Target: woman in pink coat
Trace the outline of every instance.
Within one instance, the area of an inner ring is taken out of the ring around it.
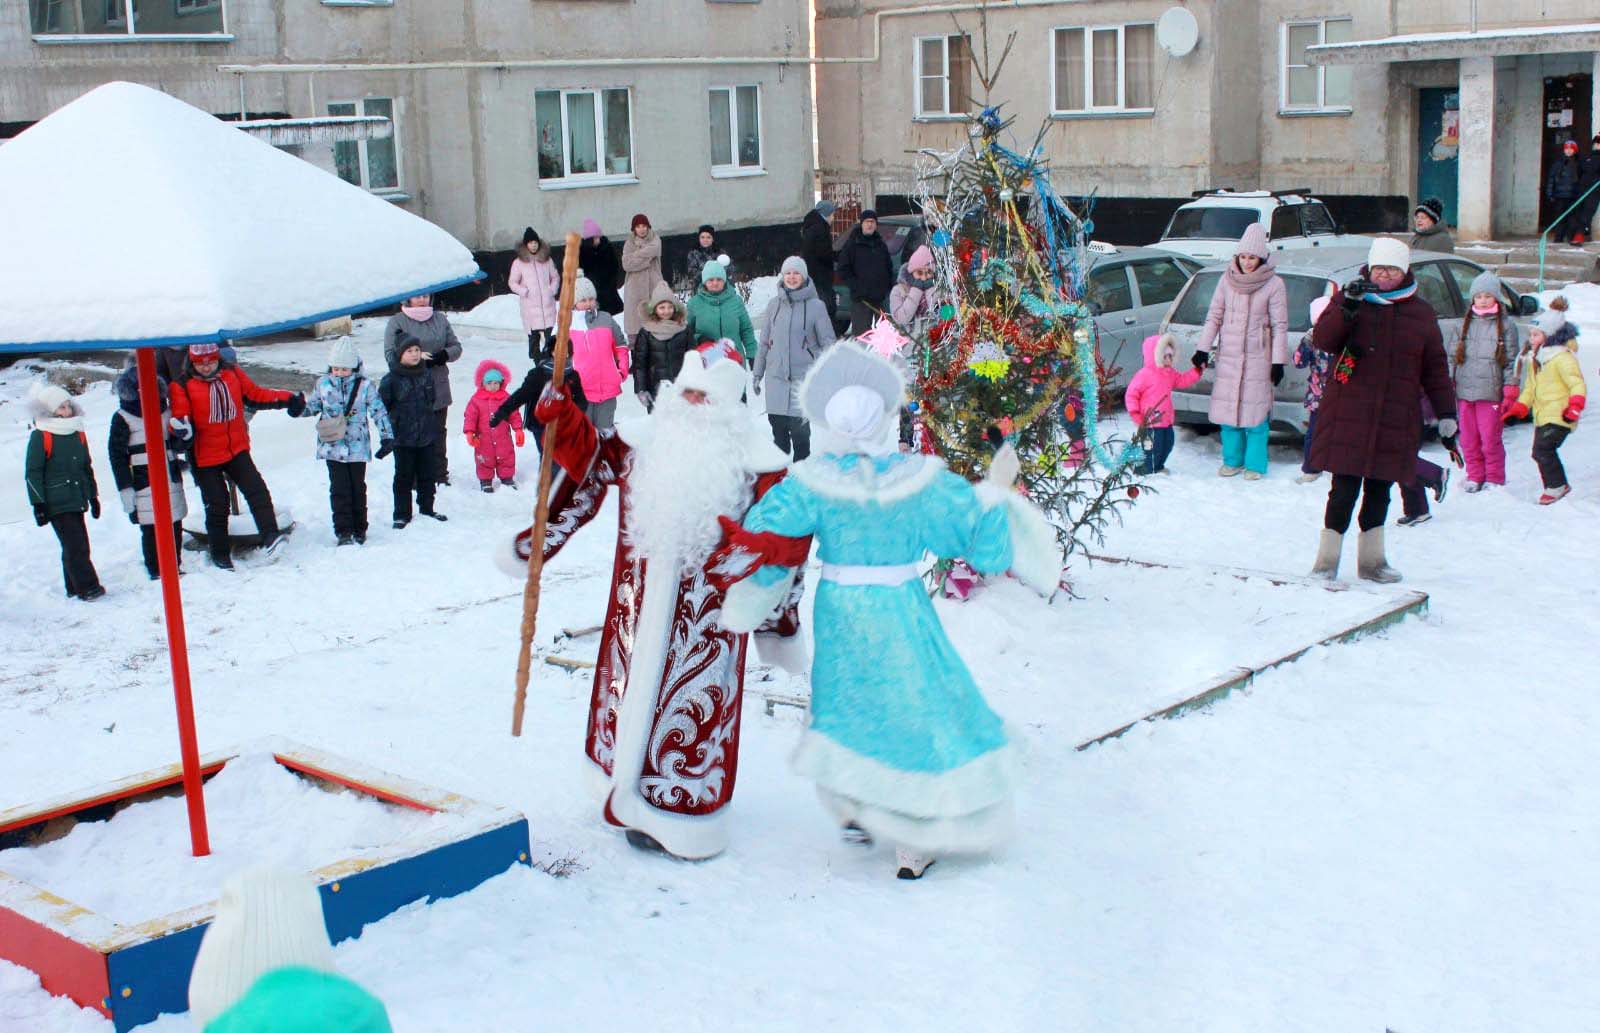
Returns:
[[[511,292],[519,296],[522,323],[528,334],[529,358],[537,362],[541,353],[553,348],[559,309],[560,273],[552,261],[549,248],[530,226],[525,229],[522,242],[511,265],[508,282]]]
[[[1275,387],[1282,379],[1288,359],[1286,287],[1275,272],[1263,226],[1254,222],[1246,231],[1213,296],[1193,363],[1202,368],[1215,353],[1215,377],[1209,409],[1210,420],[1221,427],[1223,460],[1218,474],[1228,478],[1243,472],[1246,479],[1255,480],[1266,474],[1268,463],[1268,434]]]
[[[1125,406],[1136,425],[1148,429],[1144,474],[1166,473],[1165,464],[1175,445],[1173,391],[1190,387],[1200,379],[1201,368],[1193,367],[1180,372],[1176,367],[1177,347],[1175,338],[1170,334],[1148,336],[1143,343],[1144,367],[1133,377],[1125,394]]]
[[[464,433],[475,454],[477,476],[482,490],[487,493],[494,491],[496,476],[506,486],[515,488],[516,448],[526,443],[521,413],[514,409],[508,420],[495,425],[492,420],[493,415],[507,399],[506,386],[509,380],[509,370],[502,363],[488,358],[478,365],[474,377],[477,389],[465,408]]]

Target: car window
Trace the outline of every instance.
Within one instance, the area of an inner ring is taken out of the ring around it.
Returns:
[[[1202,268],[1202,264],[1194,260],[1179,256],[1173,259],[1180,267],[1183,271],[1186,277],[1191,277]]]
[[[1280,276],[1285,284],[1289,328],[1290,332],[1303,332],[1311,329],[1310,306],[1311,302],[1325,294],[1328,288],[1328,280],[1318,277],[1291,275]]]
[[[1169,322],[1174,325],[1195,326],[1203,325],[1211,300],[1221,276],[1221,272],[1207,272],[1195,275],[1171,315]]]
[[[1196,207],[1179,209],[1172,218],[1163,239],[1216,239],[1239,240],[1248,226],[1257,221],[1257,214],[1253,209],[1222,207]]]
[[[1166,258],[1132,263],[1130,267],[1138,290],[1141,306],[1166,305],[1178,296],[1189,277],[1188,273],[1175,261]]]
[[[1296,210],[1301,206],[1290,206],[1284,205],[1275,209],[1272,214],[1270,233],[1272,239],[1297,236],[1301,234],[1300,223]]]
[[[1087,279],[1089,300],[1100,313],[1128,310],[1133,307],[1132,293],[1129,285],[1126,265],[1117,265],[1092,269]]]
[[[1471,283],[1483,270],[1469,263],[1458,261],[1450,261],[1443,264],[1458,289],[1461,307],[1460,312],[1465,315],[1465,306],[1472,304]],[[1501,302],[1507,312],[1515,314],[1519,312],[1520,298],[1517,292],[1502,282],[1502,295]]]
[[[1413,264],[1411,270],[1418,288],[1417,295],[1434,309],[1439,318],[1457,318],[1465,314],[1446,279],[1444,270],[1439,267],[1444,263]]]
[[[1298,206],[1298,211],[1302,226],[1302,232],[1307,235],[1332,234],[1337,232],[1335,222],[1324,204],[1317,203],[1309,203]]]

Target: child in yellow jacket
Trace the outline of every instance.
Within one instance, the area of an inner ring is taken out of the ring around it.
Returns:
[[[1538,502],[1548,506],[1569,494],[1570,490],[1557,450],[1576,426],[1586,403],[1586,387],[1576,355],[1577,328],[1565,319],[1566,300],[1559,297],[1552,301],[1548,310],[1540,315],[1529,332],[1531,354],[1518,400],[1505,411],[1503,420],[1532,416],[1535,424],[1532,456],[1539,468],[1545,490]]]

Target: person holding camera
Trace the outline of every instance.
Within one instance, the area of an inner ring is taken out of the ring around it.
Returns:
[[[1455,413],[1456,401],[1436,313],[1419,295],[1410,268],[1410,248],[1399,240],[1383,238],[1373,241],[1366,266],[1319,315],[1310,335],[1313,347],[1332,356],[1332,364],[1319,410],[1310,450],[1310,467],[1333,474],[1313,575],[1336,579],[1344,539],[1359,497],[1357,573],[1363,579],[1392,584],[1402,578],[1386,561],[1384,534],[1392,484],[1414,480],[1422,425],[1421,398],[1425,394],[1437,413]],[[1456,451],[1457,420],[1446,416],[1439,421],[1440,439],[1448,451]]]

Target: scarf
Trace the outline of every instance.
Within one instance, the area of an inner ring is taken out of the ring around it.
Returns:
[[[411,307],[413,306],[401,305],[401,312],[409,318],[420,323],[428,322],[434,314],[434,309],[431,305]]]
[[[84,419],[82,415],[75,413],[72,417],[40,416],[35,421],[36,428],[44,432],[61,435],[70,435],[84,432]]]
[[[1245,273],[1240,269],[1236,260],[1230,261],[1225,274],[1231,287],[1238,292],[1244,294],[1253,294],[1277,275],[1272,261],[1268,259],[1261,262],[1253,272]]]
[[[676,308],[674,318],[666,320],[657,319],[653,314],[644,319],[642,325],[645,330],[658,340],[667,340],[686,329],[686,322],[676,317]]]
[[[1416,293],[1417,287],[1416,282],[1389,291],[1373,291],[1363,294],[1362,298],[1364,302],[1386,306],[1410,298]]]
[[[1497,315],[1500,309],[1498,302],[1491,302],[1485,307],[1480,307],[1474,303],[1472,310],[1475,315],[1482,317],[1491,317]]]
[[[213,424],[226,424],[237,418],[238,411],[227,385],[220,376],[222,368],[219,363],[218,370],[209,376],[204,376],[196,372],[195,376],[209,385],[209,421]]]

